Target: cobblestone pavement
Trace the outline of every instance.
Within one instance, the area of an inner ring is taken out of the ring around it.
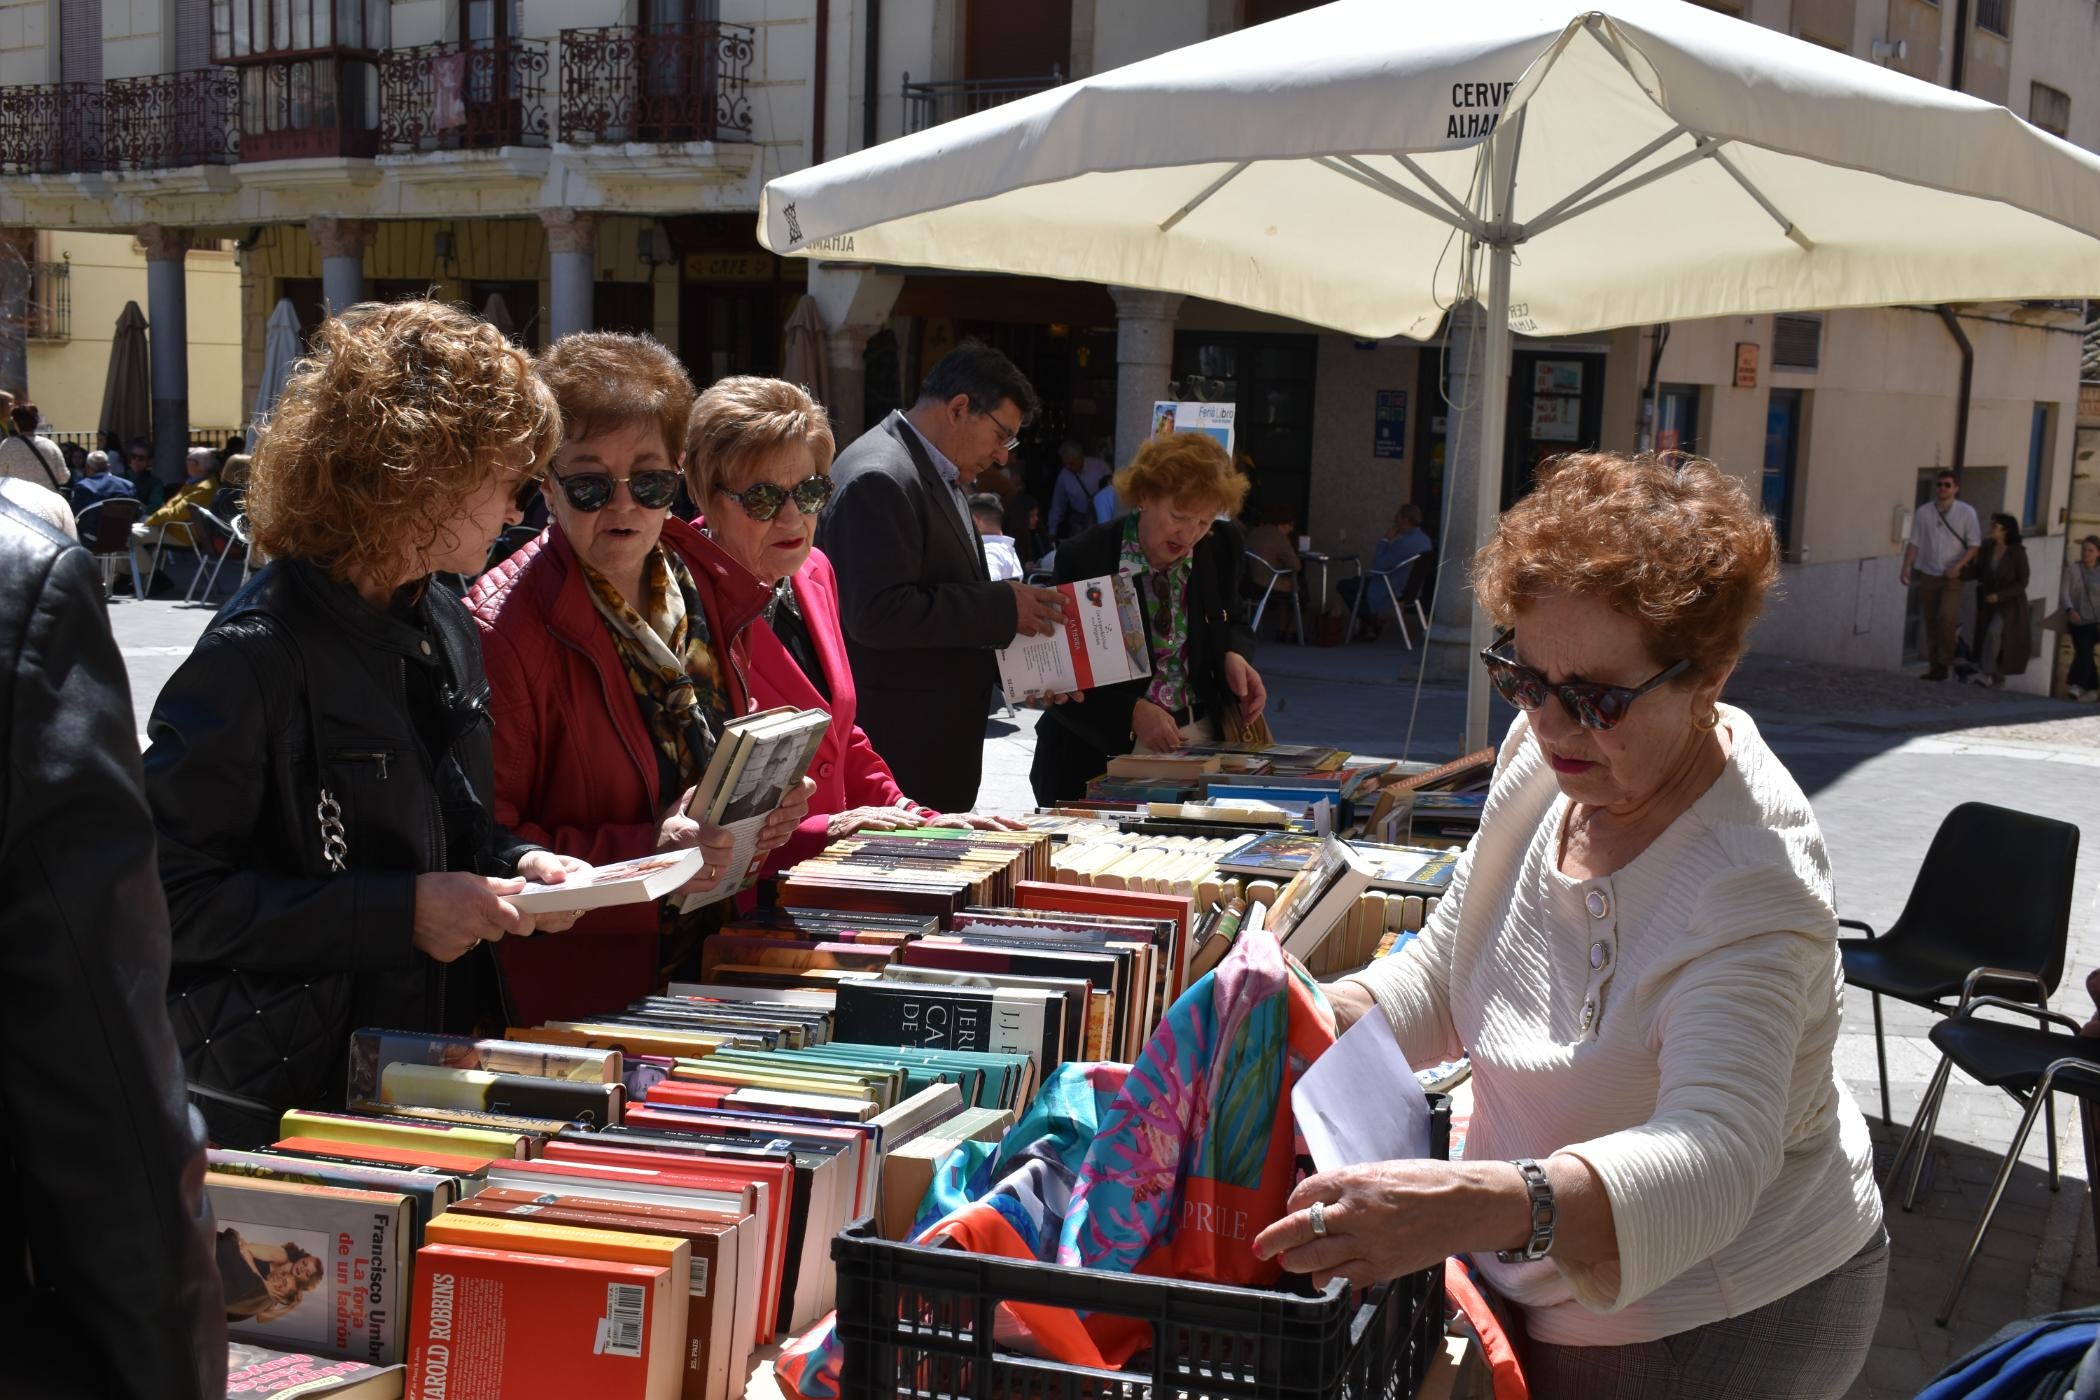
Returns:
[[[2086,1015],[2083,979],[2100,955],[2100,709],[1948,683],[1923,684],[1910,673],[1877,673],[1751,657],[1731,683],[1726,698],[1746,709],[1811,798],[1828,842],[1843,913],[1885,929],[1901,910],[1933,832],[1949,809],[1965,800],[1993,801],[2079,825],[2088,855],[2077,877],[2068,969],[2055,1004]],[[1880,1331],[1855,1397],[1909,1397],[1940,1368],[2010,1320],[2100,1299],[2077,1117],[2067,1103],[2057,1127],[2063,1186],[2049,1189],[2046,1143],[2039,1128],[2025,1151],[1948,1330],[1933,1317],[1972,1230],[2019,1112],[2008,1096],[1957,1079],[1950,1088],[1915,1213],[1889,1210],[1895,1260]],[[1420,657],[1390,634],[1381,644],[1327,649],[1266,644],[1256,660],[1270,688],[1272,723],[1281,739],[1323,740],[1362,751],[1442,760],[1460,749],[1465,697],[1454,687],[1412,687]],[[1870,1001],[1850,995],[1837,1051],[1838,1069],[1873,1126],[1879,1155],[1886,1162],[1937,1062],[1925,1035],[1932,1015],[1894,1002],[1884,1005],[1893,1125],[1880,1124]],[[141,732],[154,695],[208,621],[209,609],[119,600],[111,616],[131,670]],[[993,711],[986,724],[983,807],[1022,811],[1033,805],[1027,779],[1037,714]],[[1500,734],[1511,713],[1498,704],[1492,730]]]

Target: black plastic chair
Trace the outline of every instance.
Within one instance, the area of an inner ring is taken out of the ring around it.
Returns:
[[[143,584],[130,554],[131,532],[141,515],[141,505],[135,498],[112,496],[91,503],[77,514],[75,522],[80,541],[97,560],[103,574],[106,598],[113,594],[118,568],[129,566],[133,575],[135,596],[144,597]]]
[[[1983,1084],[2003,1089],[2026,1110],[2004,1157],[1967,1251],[1935,1320],[1945,1328],[2039,1111],[2045,1115],[2050,1189],[2061,1189],[2052,1097],[2056,1089],[2072,1093],[2084,1101],[2085,1152],[2089,1174],[2095,1165],[2093,1104],[2100,1099],[2100,1040],[2082,1037],[2078,1021],[2064,1014],[1994,996],[1978,996],[1932,1028],[1929,1039],[1942,1051],[1942,1059],[1884,1180],[1884,1193],[1891,1195],[1906,1160],[1915,1156],[1901,1203],[1905,1212],[1912,1209],[1952,1067]],[[2035,1019],[2035,1025],[1981,1019],[1979,1012],[1990,1007]],[[2050,1032],[2050,1024],[2067,1028],[2069,1035]]]
[[[1840,945],[1847,984],[1873,993],[1873,1013],[1883,1121],[1891,1121],[1881,1000],[1883,994],[1945,1014],[1982,991],[2011,992],[2044,1007],[2062,977],[2080,832],[2073,824],[1982,803],[1963,803],[1950,811],[1936,832],[1901,916],[1882,935],[1858,920],[1839,919],[1840,926],[1865,932],[1866,940],[1845,940]]]

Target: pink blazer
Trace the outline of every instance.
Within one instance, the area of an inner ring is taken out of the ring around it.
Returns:
[[[809,814],[794,836],[770,855],[764,870],[770,874],[818,852],[826,843],[830,815],[853,807],[903,805],[930,816],[931,810],[905,800],[887,765],[856,723],[856,690],[844,643],[835,574],[825,554],[813,548],[793,579],[794,591],[832,695],[827,703],[764,620],[754,622],[745,634],[749,647],[749,688],[757,709],[781,706],[828,709],[831,723],[808,774],[816,784]]]

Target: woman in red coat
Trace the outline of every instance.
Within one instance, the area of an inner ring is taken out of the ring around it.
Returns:
[[[749,635],[769,592],[701,533],[668,516],[678,487],[682,437],[694,390],[674,355],[649,337],[587,332],[558,340],[538,366],[561,408],[565,436],[542,488],[554,518],[548,529],[477,581],[467,600],[482,630],[494,728],[494,809],[497,821],[527,840],[598,865],[697,844],[709,859],[687,890],[710,890],[744,873],[725,868],[732,844],[725,833],[683,815],[726,719],[751,710]],[[621,905],[587,914],[570,933],[499,947],[516,1022],[528,1025],[620,1009],[686,967],[702,936],[719,922],[719,904],[680,916],[676,895],[660,904]],[[808,783],[766,823],[759,846],[767,851],[789,836],[804,814]]]
[[[757,707],[790,706],[829,711],[832,723],[809,769],[814,786],[806,819],[766,863],[774,871],[818,851],[827,842],[866,828],[905,828],[928,824],[940,815],[908,799],[857,723],[855,684],[846,655],[834,573],[828,559],[812,547],[815,519],[830,496],[834,443],[825,414],[801,388],[781,380],[739,375],[719,381],[700,396],[692,411],[684,460],[688,486],[702,512],[701,531],[734,560],[765,599],[761,617],[748,629],[749,683]],[[994,827],[1018,825],[999,818],[955,814],[944,823]]]

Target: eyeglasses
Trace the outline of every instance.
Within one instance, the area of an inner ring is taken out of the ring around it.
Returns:
[[[1935,483],[1937,489],[1948,490],[1955,489],[1957,483],[1950,480],[1942,480]]]
[[[635,472],[623,479],[600,473],[582,473],[566,476],[556,475],[555,479],[572,507],[584,513],[595,513],[606,507],[612,500],[616,486],[623,481],[634,504],[645,509],[661,509],[670,506],[676,498],[679,485],[679,473],[668,470]]]
[[[820,512],[832,493],[833,481],[827,475],[813,474],[790,488],[784,489],[770,482],[760,481],[740,492],[733,492],[724,487],[715,487],[719,493],[737,502],[747,516],[760,523],[772,520],[790,499],[803,516],[812,516]]]
[[[1628,688],[1583,681],[1570,681],[1554,685],[1541,673],[1497,652],[1514,638],[1515,628],[1503,630],[1480,654],[1500,695],[1509,703],[1529,713],[1542,707],[1549,693],[1558,697],[1563,707],[1585,728],[1606,732],[1620,723],[1635,700],[1687,671],[1690,659],[1680,660],[1637,687]]]
[[[1001,450],[1011,453],[1017,450],[1020,444],[1019,428],[1010,429],[992,412],[985,410],[982,415],[986,418],[998,429],[1005,439],[1001,446]]]

